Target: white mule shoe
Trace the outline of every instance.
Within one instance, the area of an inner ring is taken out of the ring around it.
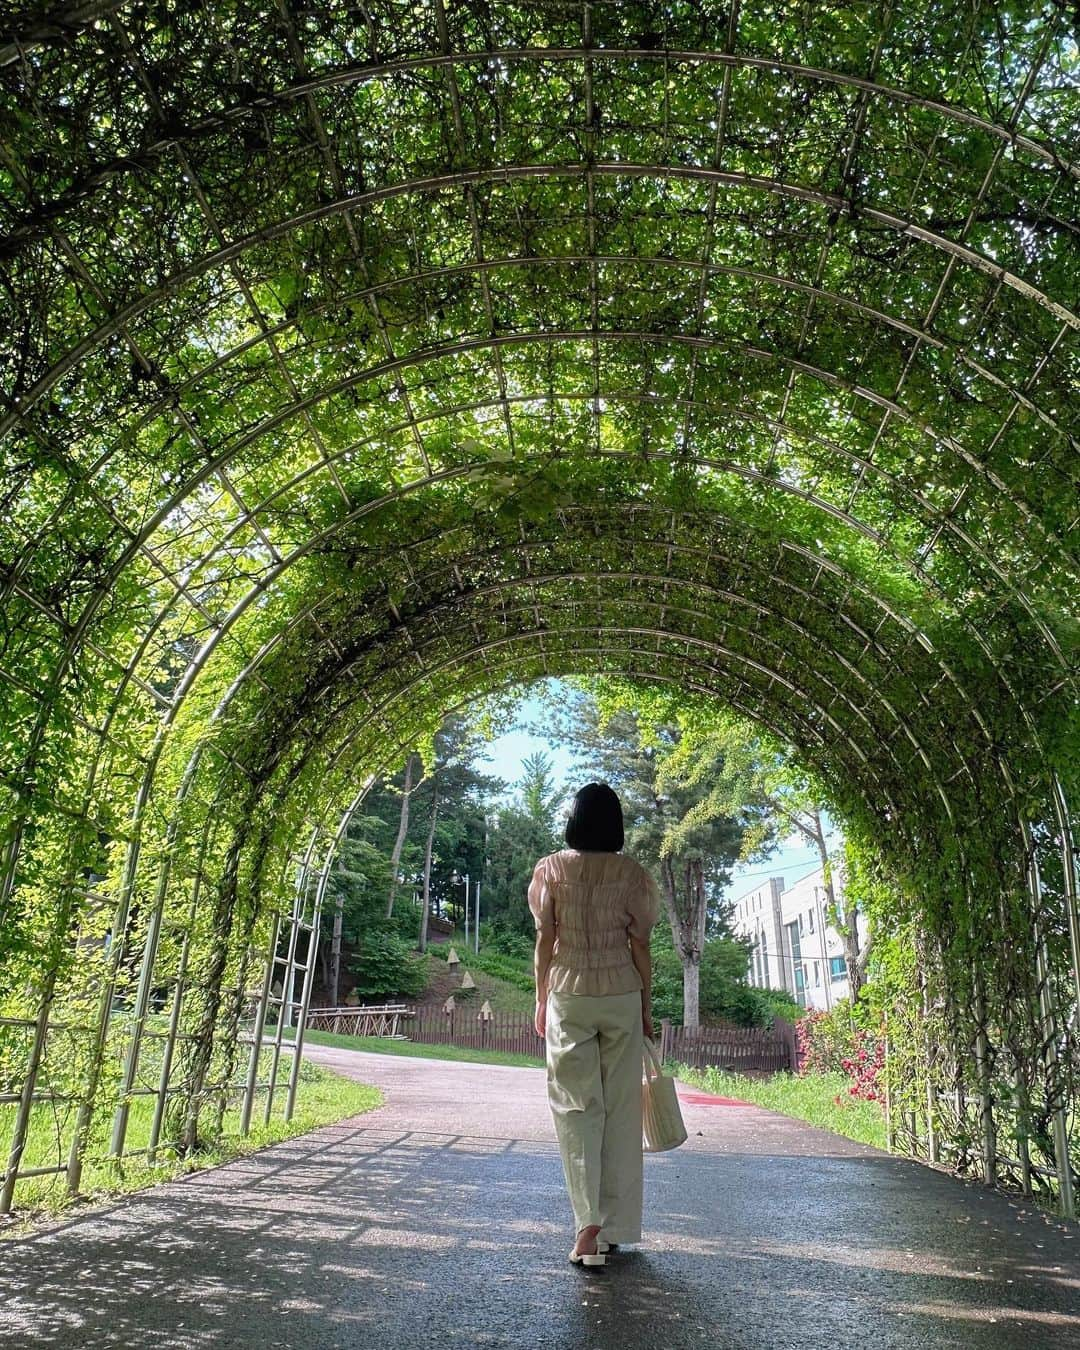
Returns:
[[[569,1257],[570,1262],[592,1268],[603,1267],[606,1263],[606,1244],[604,1244],[605,1251],[601,1251],[599,1242],[596,1254],[579,1254],[572,1248]]]

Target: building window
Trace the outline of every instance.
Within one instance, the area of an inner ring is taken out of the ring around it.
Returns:
[[[811,909],[808,913],[809,932],[813,934],[815,930],[814,912]]]
[[[830,958],[830,973],[832,981],[846,979],[847,975],[847,965],[844,956],[834,956]]]
[[[814,985],[819,987],[821,983],[820,974],[820,963],[816,959],[813,963]]]

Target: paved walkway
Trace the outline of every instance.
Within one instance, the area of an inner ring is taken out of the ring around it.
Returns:
[[[958,1346],[992,1350],[1080,1347],[1080,1230],[996,1195],[749,1106],[686,1105],[689,1146],[646,1160],[647,1243],[589,1274],[566,1263],[571,1226],[540,1070],[452,1064],[313,1048],[311,1056],[383,1088],[387,1102],[379,1110],[223,1167],[165,1185],[0,1248],[0,1345],[15,1347],[219,1347],[266,1350],[418,1350],[427,1346],[637,1350],[641,1347],[777,1350],[811,1345],[906,1350]]]

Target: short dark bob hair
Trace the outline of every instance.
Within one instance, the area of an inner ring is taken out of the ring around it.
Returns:
[[[607,784],[593,782],[582,786],[575,795],[565,829],[566,844],[572,849],[590,852],[620,852],[624,843],[624,825],[621,803],[615,791]]]

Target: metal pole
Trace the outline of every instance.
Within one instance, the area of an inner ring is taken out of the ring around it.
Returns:
[[[286,1018],[291,1016],[292,981],[294,976],[295,952],[301,906],[302,888],[305,883],[307,864],[314,848],[317,835],[315,830],[308,845],[305,857],[298,865],[290,917],[290,930],[285,959],[272,957],[271,968],[283,963],[285,971],[282,982],[282,992],[279,1002],[277,1023],[271,1049],[271,1061],[266,1102],[264,1108],[264,1124],[268,1124],[271,1116],[283,1041]]]
[[[327,851],[320,874],[314,899],[309,936],[309,946],[299,1016],[294,1043],[294,1054],[289,1081],[285,1120],[291,1120],[294,1110],[306,1025],[310,1002],[322,907],[331,871],[339,846],[353,815],[370,786],[372,780],[368,780],[343,814]],[[318,831],[314,835],[304,863],[305,879]],[[302,896],[307,887],[305,883],[298,890],[298,896]]]
[[[30,1054],[14,1127],[0,1199],[0,1214],[10,1213],[21,1159],[29,1129],[39,1068],[44,1051],[57,974],[55,966],[47,972]]]
[[[480,894],[481,882],[479,878],[474,888],[474,907],[475,929],[475,952],[479,953],[479,934],[480,912]]]
[[[1052,785],[1055,814],[1059,830],[1063,875],[1063,884],[1068,920],[1075,1005],[1073,1014],[1080,1019],[1080,904],[1076,846],[1073,838],[1068,806],[1059,780],[1055,774]]]
[[[280,930],[280,915],[274,914],[272,921],[264,977],[253,1030],[246,1081],[241,1113],[240,1132],[243,1137],[249,1133],[258,1077],[258,1069],[261,1056],[266,1014],[272,985],[275,957]]]
[[[120,1097],[114,1117],[110,1146],[110,1157],[122,1156],[131,1103],[131,1092],[136,1080],[142,1037],[148,1013],[154,970],[169,879],[169,868],[167,859],[162,863],[154,905],[147,928],[131,1027],[119,1091]],[[175,841],[175,829],[170,826],[170,845]]]
[[[312,910],[309,931],[309,944],[296,1031],[294,1038],[294,1053],[290,1072],[284,1120],[290,1121],[294,1113],[307,1017],[310,1005],[322,903],[330,868],[334,855],[334,846],[331,846],[321,875]]]
[[[1064,1088],[1062,1084],[1058,1042],[1058,1016],[1053,997],[1049,955],[1042,918],[1042,895],[1038,859],[1027,820],[1022,822],[1024,842],[1028,858],[1027,876],[1032,907],[1032,920],[1035,939],[1039,1002],[1042,1022],[1041,1037],[1044,1057],[1050,1074],[1050,1099],[1047,1104],[1051,1110],[1056,1173],[1058,1178],[1060,1211],[1065,1218],[1075,1217],[1075,1209],[1066,1105],[1062,1099]]]

